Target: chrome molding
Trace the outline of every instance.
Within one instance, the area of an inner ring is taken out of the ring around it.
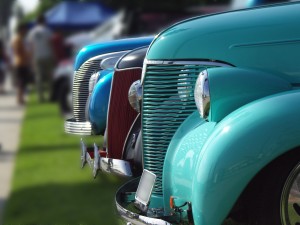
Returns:
[[[158,218],[153,218],[137,214],[128,210],[124,207],[122,205],[123,193],[129,191],[133,191],[134,187],[133,189],[134,184],[139,180],[135,179],[128,182],[119,189],[116,194],[115,201],[118,213],[120,217],[127,222],[127,225],[134,225],[132,224],[141,225],[170,225],[172,224],[168,222]]]
[[[86,121],[87,122],[75,122],[77,121],[73,118],[66,120],[64,124],[65,132],[71,134],[82,135],[86,136],[87,135],[92,135],[92,127],[91,123]]]
[[[151,65],[199,65],[214,66],[231,67],[233,66],[224,62],[209,60],[197,60],[193,61],[191,60],[183,61],[185,60],[180,61],[176,61],[160,60],[149,60],[145,59],[144,62],[144,64]]]
[[[140,215],[136,213],[134,213],[124,208],[117,202],[116,203],[117,211],[122,218],[127,221],[127,225],[133,225],[131,224],[142,225],[170,225],[172,224],[168,222],[161,219],[152,218]]]

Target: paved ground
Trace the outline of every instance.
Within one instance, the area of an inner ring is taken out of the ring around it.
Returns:
[[[16,102],[16,96],[14,91],[8,78],[5,86],[7,91],[4,95],[0,95],[0,225],[2,224],[3,212],[4,206],[10,192],[10,185],[13,172],[15,155],[18,149],[18,144],[21,125],[24,113],[24,107],[18,106]]]

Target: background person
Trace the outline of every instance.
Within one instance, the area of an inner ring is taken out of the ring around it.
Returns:
[[[38,100],[41,102],[45,101],[45,95],[46,89],[49,93],[49,88],[51,85],[51,79],[53,71],[54,63],[53,57],[53,53],[51,41],[52,37],[52,33],[45,23],[45,19],[43,15],[42,15],[37,18],[37,22],[36,26],[32,28],[28,35],[28,41],[30,49],[32,53],[32,57],[35,74],[36,87],[38,95]]]
[[[27,30],[27,26],[23,24],[19,24],[21,25],[18,25],[16,34],[12,41],[13,57],[13,64],[16,82],[17,92],[17,102],[22,105],[25,103],[25,93],[26,87],[29,82],[31,78],[31,74],[29,66],[29,57],[26,46],[25,42],[25,38]]]
[[[0,94],[4,94],[5,93],[4,86],[5,81],[6,71],[8,60],[5,50],[5,49],[4,45],[2,41],[0,41]]]

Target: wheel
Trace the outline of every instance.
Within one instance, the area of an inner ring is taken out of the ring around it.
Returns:
[[[68,96],[70,92],[70,84],[68,80],[66,79],[62,79],[58,87],[57,94],[60,110],[63,113],[69,113],[71,109],[68,101]]]
[[[248,220],[247,224],[254,225],[300,225],[300,152],[299,149],[283,155],[269,165],[257,176],[255,184],[251,188],[251,193],[244,202],[247,206],[247,214]]]
[[[300,225],[300,164],[298,164],[292,171],[289,175],[287,180],[286,181],[282,192],[281,203],[281,216],[282,224],[287,225]]]

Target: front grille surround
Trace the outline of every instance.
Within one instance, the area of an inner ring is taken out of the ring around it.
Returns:
[[[77,122],[82,122],[87,121],[86,114],[85,115],[87,102],[89,95],[89,82],[90,78],[93,74],[102,70],[101,66],[101,62],[105,59],[113,57],[120,57],[129,51],[127,50],[121,50],[123,51],[112,52],[99,55],[91,58],[83,63],[78,70],[74,72],[73,85],[72,91],[73,107],[73,111],[74,117]]]
[[[144,168],[156,174],[156,182],[153,190],[153,194],[162,196],[162,179],[164,159],[170,142],[175,132],[185,119],[197,109],[194,100],[194,89],[196,81],[200,72],[208,68],[224,66],[230,66],[223,63],[208,61],[145,61],[143,75],[143,92],[142,115],[142,131]]]
[[[89,60],[82,64],[78,70],[74,72],[73,87],[72,91],[73,105],[73,111],[74,117],[77,122],[82,122],[86,121],[86,117],[85,113],[86,105],[89,94],[89,81],[92,74],[100,70],[100,64],[102,59],[93,59],[93,58]]]

